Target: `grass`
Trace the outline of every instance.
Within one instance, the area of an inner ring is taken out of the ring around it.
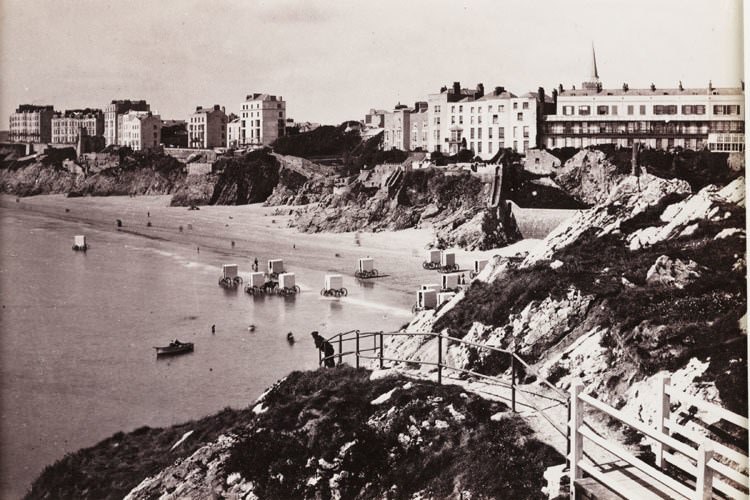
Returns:
[[[461,388],[414,381],[410,390],[396,390],[389,401],[379,406],[369,404],[373,399],[407,382],[406,378],[398,377],[369,381],[369,371],[344,367],[339,369],[292,373],[267,399],[268,409],[235,449],[227,465],[227,473],[238,472],[256,485],[255,493],[262,498],[328,498],[333,494],[328,483],[336,472],[346,471],[346,475],[338,476],[338,489],[342,498],[407,498],[418,491],[431,498],[446,498],[463,489],[481,498],[541,498],[542,474],[546,466],[563,460],[556,453],[532,437],[530,429],[519,418],[510,416],[501,422],[492,422],[489,417],[496,412],[508,409],[503,405],[463,393]],[[410,429],[419,429],[421,442],[403,443]],[[422,422],[448,421],[448,428],[422,427]],[[467,418],[458,424],[450,414],[449,405]],[[320,469],[319,459],[337,465],[331,470]],[[315,486],[307,485],[307,478],[317,475],[322,479]],[[342,456],[341,449],[345,443],[353,443]],[[367,420],[381,422],[377,425],[364,425]]]
[[[189,456],[202,445],[214,441],[221,434],[235,431],[253,420],[254,415],[248,410],[235,410],[227,408],[212,416],[167,428],[141,427],[129,433],[119,432],[92,447],[68,454],[62,459],[47,467],[35,481],[26,496],[27,499],[47,498],[62,499],[120,499],[145,478],[156,473],[176,460]],[[174,450],[170,448],[189,430],[195,431],[184,443]]]

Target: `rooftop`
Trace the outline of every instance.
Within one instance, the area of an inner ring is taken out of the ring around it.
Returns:
[[[744,95],[744,91],[740,88],[659,88],[654,87],[645,89],[625,89],[621,88],[615,89],[603,89],[599,90],[593,89],[578,89],[564,90],[557,95],[562,96],[626,96],[630,95],[637,96],[683,95]]]

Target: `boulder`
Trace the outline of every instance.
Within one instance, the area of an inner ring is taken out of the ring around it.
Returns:
[[[646,281],[649,283],[656,283],[681,289],[700,278],[703,269],[695,262],[691,260],[684,262],[679,259],[673,259],[665,255],[661,255],[647,272]]]

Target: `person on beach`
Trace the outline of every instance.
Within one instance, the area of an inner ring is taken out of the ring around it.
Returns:
[[[212,334],[215,334],[215,323],[211,328]]]
[[[258,271],[258,261],[257,256],[254,260],[253,269],[253,271]]]
[[[231,243],[231,247],[234,248],[235,246],[235,241],[232,240]]]
[[[323,352],[324,358],[323,362],[324,366],[331,368],[331,367],[335,367],[335,362],[333,357],[335,353],[334,349],[330,342],[326,341],[322,336],[320,336],[318,331],[312,331],[311,334],[314,340],[316,348]]]

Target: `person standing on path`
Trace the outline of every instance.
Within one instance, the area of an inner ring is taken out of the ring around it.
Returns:
[[[330,368],[335,367],[335,363],[334,358],[335,351],[333,346],[321,336],[320,336],[318,331],[312,331],[311,334],[314,340],[316,348],[323,352],[324,357],[322,362],[324,366]]]

